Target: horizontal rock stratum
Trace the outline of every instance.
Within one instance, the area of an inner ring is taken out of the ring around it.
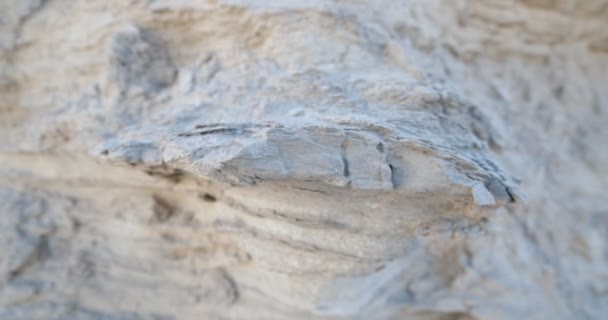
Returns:
[[[185,0],[111,1],[26,0],[0,2],[0,320],[365,319],[602,319],[608,312],[608,155],[608,114],[608,1],[488,1],[475,0],[329,1]]]

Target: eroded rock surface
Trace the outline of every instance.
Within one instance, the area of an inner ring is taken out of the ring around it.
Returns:
[[[608,118],[608,3],[604,1],[449,1],[445,0],[272,2],[249,0],[195,1],[108,1],[26,0],[0,3],[0,319],[464,319],[602,319],[608,312],[608,176],[605,122]]]

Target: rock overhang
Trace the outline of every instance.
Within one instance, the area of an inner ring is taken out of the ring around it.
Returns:
[[[200,178],[240,186],[252,186],[270,182],[298,185],[322,190],[366,190],[370,192],[393,191],[411,194],[448,194],[468,196],[481,206],[514,201],[507,178],[483,148],[443,148],[440,140],[433,141],[420,135],[416,138],[400,135],[395,129],[380,125],[356,127],[351,124],[325,123],[299,125],[270,122],[256,123],[217,123],[196,125],[191,128],[169,129],[167,133],[134,130],[123,136],[117,136],[96,147],[92,152],[101,158],[146,167],[164,167],[187,172]],[[432,137],[438,137],[437,133],[431,132]]]

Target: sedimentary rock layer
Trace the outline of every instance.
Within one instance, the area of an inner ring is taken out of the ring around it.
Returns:
[[[444,1],[440,0],[271,2],[250,0],[194,1],[108,1],[26,0],[0,3],[0,319],[486,319],[601,319],[608,311],[608,226],[606,148],[608,49],[608,1]]]

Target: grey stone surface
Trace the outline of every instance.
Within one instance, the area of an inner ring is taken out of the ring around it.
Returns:
[[[567,1],[408,0],[398,1],[291,1],[225,0],[85,1],[0,1],[0,319],[413,319],[602,319],[608,312],[608,156],[606,123],[608,108],[608,1]]]

